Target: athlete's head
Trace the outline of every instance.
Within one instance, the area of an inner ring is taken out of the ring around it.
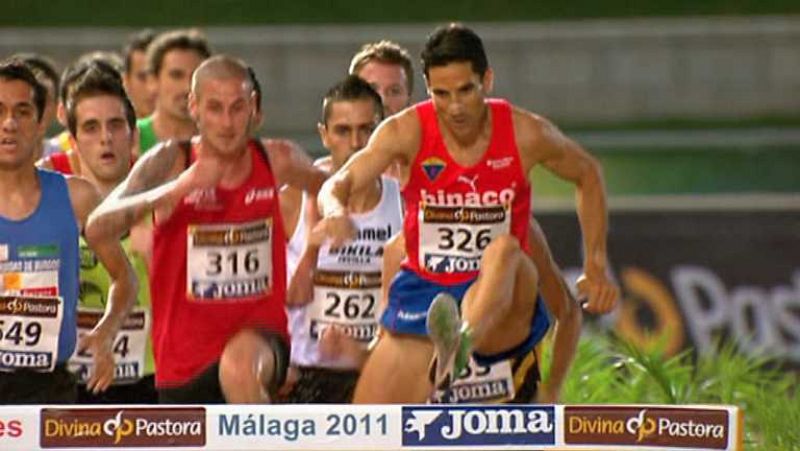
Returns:
[[[57,117],[59,121],[63,126],[68,127],[66,109],[66,104],[69,92],[76,80],[92,66],[98,66],[103,69],[115,73],[120,77],[123,70],[123,64],[121,59],[116,53],[96,51],[82,55],[66,67],[62,73],[59,89],[59,101],[57,111]]]
[[[47,94],[47,99],[40,124],[40,137],[44,138],[48,129],[52,123],[55,117],[57,104],[57,95],[59,87],[59,76],[55,68],[55,63],[49,58],[43,55],[32,53],[19,53],[10,58],[20,60],[27,64],[41,84],[46,88]]]
[[[32,163],[33,154],[39,148],[39,129],[46,101],[46,88],[40,84],[33,72],[24,62],[17,60],[6,60],[0,63],[0,170],[15,170]]]
[[[486,111],[484,97],[492,90],[493,74],[488,64],[481,40],[475,32],[460,24],[451,24],[437,29],[429,36],[421,55],[428,93],[433,100],[438,114],[451,133],[458,137],[473,134],[479,125]]]
[[[324,147],[330,151],[334,169],[338,169],[357,151],[365,146],[372,132],[383,118],[383,109],[380,97],[366,81],[354,75],[351,75],[329,89],[323,100],[321,121],[318,125],[318,130]]]
[[[143,29],[129,37],[123,49],[124,61],[124,68],[123,79],[126,90],[136,110],[137,117],[145,117],[150,115],[155,107],[155,94],[154,87],[149,81],[146,56],[147,46],[156,38],[156,33],[151,29]]]
[[[134,144],[136,118],[134,108],[125,91],[119,74],[95,63],[90,64],[73,83],[68,95],[66,106],[68,127],[71,135],[72,147],[79,152],[82,172],[101,182],[116,184],[126,176],[130,167],[131,151]]]
[[[365,44],[353,58],[350,64],[349,73],[360,77],[368,82],[381,96],[384,106],[386,116],[394,114],[409,106],[413,87],[413,71],[411,59],[407,50],[392,41],[384,40],[378,42]]]
[[[211,55],[211,50],[205,36],[199,30],[193,29],[187,30],[178,30],[167,32],[156,37],[148,47],[147,52],[148,69],[154,81],[156,96],[156,109],[159,113],[180,121],[186,121],[191,120],[188,108],[188,97],[192,75],[199,65]]]
[[[255,96],[252,79],[246,64],[239,59],[224,55],[218,55],[203,62],[194,73],[191,83],[190,108],[191,114],[195,119],[202,138],[204,147],[208,147],[222,155],[235,155],[245,150],[246,145],[255,109]]]

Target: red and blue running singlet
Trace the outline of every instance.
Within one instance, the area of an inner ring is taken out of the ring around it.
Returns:
[[[195,191],[180,200],[169,218],[155,225],[153,258],[150,277],[153,317],[153,343],[156,362],[156,383],[160,388],[184,384],[219,359],[228,340],[243,328],[250,327],[266,329],[283,336],[288,341],[287,320],[284,307],[286,287],[285,237],[278,200],[278,191],[266,154],[254,140],[247,146],[253,162],[251,176],[236,189],[215,188]]]
[[[403,266],[428,280],[447,285],[465,282],[477,276],[483,251],[494,238],[502,234],[510,234],[517,238],[524,250],[528,245],[528,229],[531,204],[530,185],[524,173],[514,135],[511,105],[504,100],[490,99],[485,102],[490,109],[492,124],[490,143],[481,159],[474,166],[464,167],[457,163],[448,152],[440,131],[433,102],[428,101],[415,105],[421,127],[421,146],[410,169],[409,180],[402,192],[405,207],[404,228],[407,256]]]

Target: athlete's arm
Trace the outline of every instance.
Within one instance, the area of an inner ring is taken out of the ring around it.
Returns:
[[[316,195],[327,176],[325,172],[316,167],[308,155],[294,142],[283,139],[263,139],[262,143],[268,154],[277,186],[286,184],[311,194]]]
[[[119,240],[113,237],[87,233],[85,235],[87,243],[97,256],[100,262],[107,270],[111,278],[111,282],[104,314],[94,329],[83,337],[78,345],[78,350],[89,350],[94,359],[94,372],[87,383],[87,389],[95,393],[106,390],[113,380],[115,367],[112,349],[113,340],[135,302],[138,288],[138,283],[134,272],[122,248]],[[76,177],[69,177],[67,181],[71,200],[78,224],[82,226],[90,213],[100,202],[100,196],[92,185],[86,180]]]
[[[170,141],[159,144],[137,161],[126,179],[115,188],[95,211],[90,215],[87,227],[87,233],[112,237],[118,240],[147,212],[156,209],[170,210],[176,201],[189,192],[193,187],[206,183],[216,183],[213,165],[203,163],[192,165],[191,169],[181,173],[185,163],[183,154],[177,143]],[[180,174],[180,178],[175,177]]]
[[[617,300],[619,291],[615,284],[609,280],[606,274],[607,264],[606,240],[607,234],[607,217],[606,194],[601,165],[578,144],[564,135],[556,126],[544,118],[516,109],[514,116],[515,131],[525,170],[529,170],[539,162],[556,175],[575,184],[577,191],[577,211],[582,231],[585,254],[584,261],[584,273],[579,282],[579,289],[588,295],[587,310],[594,313],[606,313],[613,308]]]
[[[529,229],[530,257],[536,266],[540,276],[540,291],[549,311],[553,314],[556,324],[550,373],[547,381],[543,381],[537,393],[537,400],[530,400],[542,403],[557,403],[562,384],[574,359],[581,330],[582,316],[580,309],[566,286],[558,266],[554,260],[550,251],[544,234],[538,222],[532,218]]]
[[[335,218],[334,227],[330,227],[333,244],[340,245],[355,233],[352,223],[345,217],[347,213],[346,206],[352,193],[364,189],[378,178],[394,161],[398,160],[407,165],[412,161],[420,142],[420,129],[416,111],[411,108],[384,121],[372,135],[366,147],[357,153],[341,168],[324,183],[318,197],[318,203],[324,217]]]
[[[305,205],[305,210],[299,213],[305,215],[305,223],[308,228],[304,233],[306,232],[305,247],[288,285],[286,304],[290,306],[300,306],[309,303],[313,298],[313,283],[320,248],[325,239],[325,233],[314,229],[319,220],[318,215],[315,208],[316,200],[313,196],[309,196]]]

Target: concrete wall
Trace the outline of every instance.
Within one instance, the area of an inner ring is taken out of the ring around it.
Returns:
[[[535,23],[498,23],[473,25],[483,38],[497,75],[496,93],[528,108],[561,120],[595,122],[671,118],[731,118],[770,115],[796,115],[800,108],[800,17],[617,20]],[[254,66],[264,87],[269,131],[293,136],[312,135],[319,112],[319,98],[328,86],[344,75],[350,58],[363,42],[390,37],[408,47],[416,57],[433,24],[388,26],[283,26],[212,28],[207,31],[216,50],[242,56]],[[88,49],[117,49],[131,29],[86,28],[74,29],[4,29],[0,29],[0,56],[23,50],[47,53],[63,64]],[[417,99],[423,96],[421,74],[417,74]]]

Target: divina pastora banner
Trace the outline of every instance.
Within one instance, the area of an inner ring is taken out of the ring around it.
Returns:
[[[210,406],[0,406],[0,449],[5,451],[67,449],[179,449],[224,451],[233,450],[483,450],[505,449],[526,450],[742,450],[743,414],[737,407],[717,406],[616,405],[612,406],[514,405],[448,406],[418,405],[214,405]]]

